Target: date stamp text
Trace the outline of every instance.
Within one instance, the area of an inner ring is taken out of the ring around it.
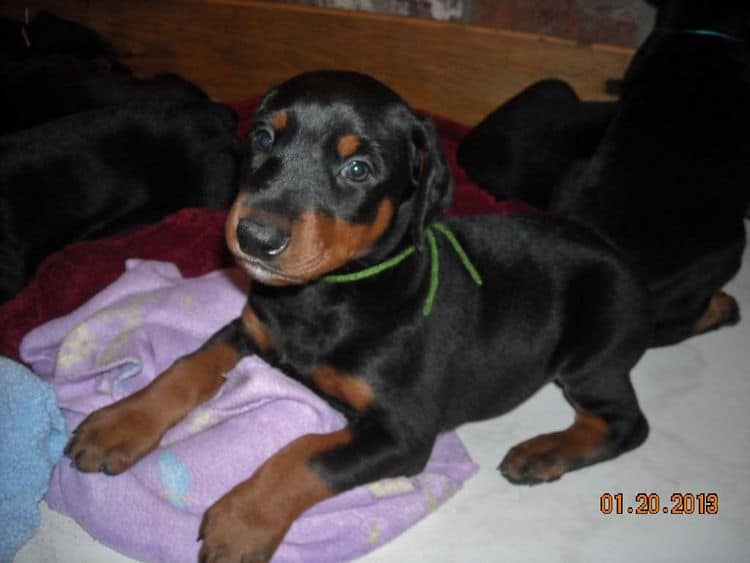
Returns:
[[[682,492],[675,492],[670,495],[669,500],[664,499],[657,493],[651,493],[639,492],[635,494],[632,504],[622,492],[613,493],[605,492],[600,497],[599,511],[605,515],[621,515],[625,514],[644,515],[666,514],[671,515],[717,515],[719,508],[719,499],[717,493],[711,492],[696,493]]]

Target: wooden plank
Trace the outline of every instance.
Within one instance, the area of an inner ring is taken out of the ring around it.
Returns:
[[[143,75],[172,70],[196,82],[217,99],[238,100],[258,93],[298,72],[323,68],[347,69],[370,73],[387,83],[414,105],[470,124],[535,80],[554,76],[569,81],[584,99],[607,99],[603,81],[621,76],[633,52],[629,49],[602,45],[582,45],[568,40],[423,19],[250,0],[172,0],[123,2],[116,0],[51,0],[17,3],[35,10],[47,8],[95,28],[119,50],[124,62]]]

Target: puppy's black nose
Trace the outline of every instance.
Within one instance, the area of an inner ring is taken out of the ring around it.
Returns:
[[[291,233],[279,226],[264,218],[245,218],[238,221],[237,232],[237,238],[240,249],[247,255],[262,259],[274,258],[284,252],[288,245],[291,237]]]

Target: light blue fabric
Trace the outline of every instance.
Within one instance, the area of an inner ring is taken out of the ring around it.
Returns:
[[[67,438],[64,420],[58,407],[51,387],[22,365],[0,356],[0,563],[11,562],[15,554],[33,535],[38,527],[40,518],[38,504],[46,492],[49,484],[52,468],[61,457]]]

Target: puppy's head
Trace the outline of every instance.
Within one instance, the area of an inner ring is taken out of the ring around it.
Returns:
[[[226,227],[227,244],[240,265],[256,280],[271,285],[303,284],[366,257],[382,259],[405,237],[411,236],[419,249],[423,244],[424,227],[443,214],[452,197],[453,183],[431,121],[418,117],[398,95],[371,77],[351,72],[323,71],[298,75],[269,92],[260,103],[250,135],[252,148],[241,190],[230,212]]]

